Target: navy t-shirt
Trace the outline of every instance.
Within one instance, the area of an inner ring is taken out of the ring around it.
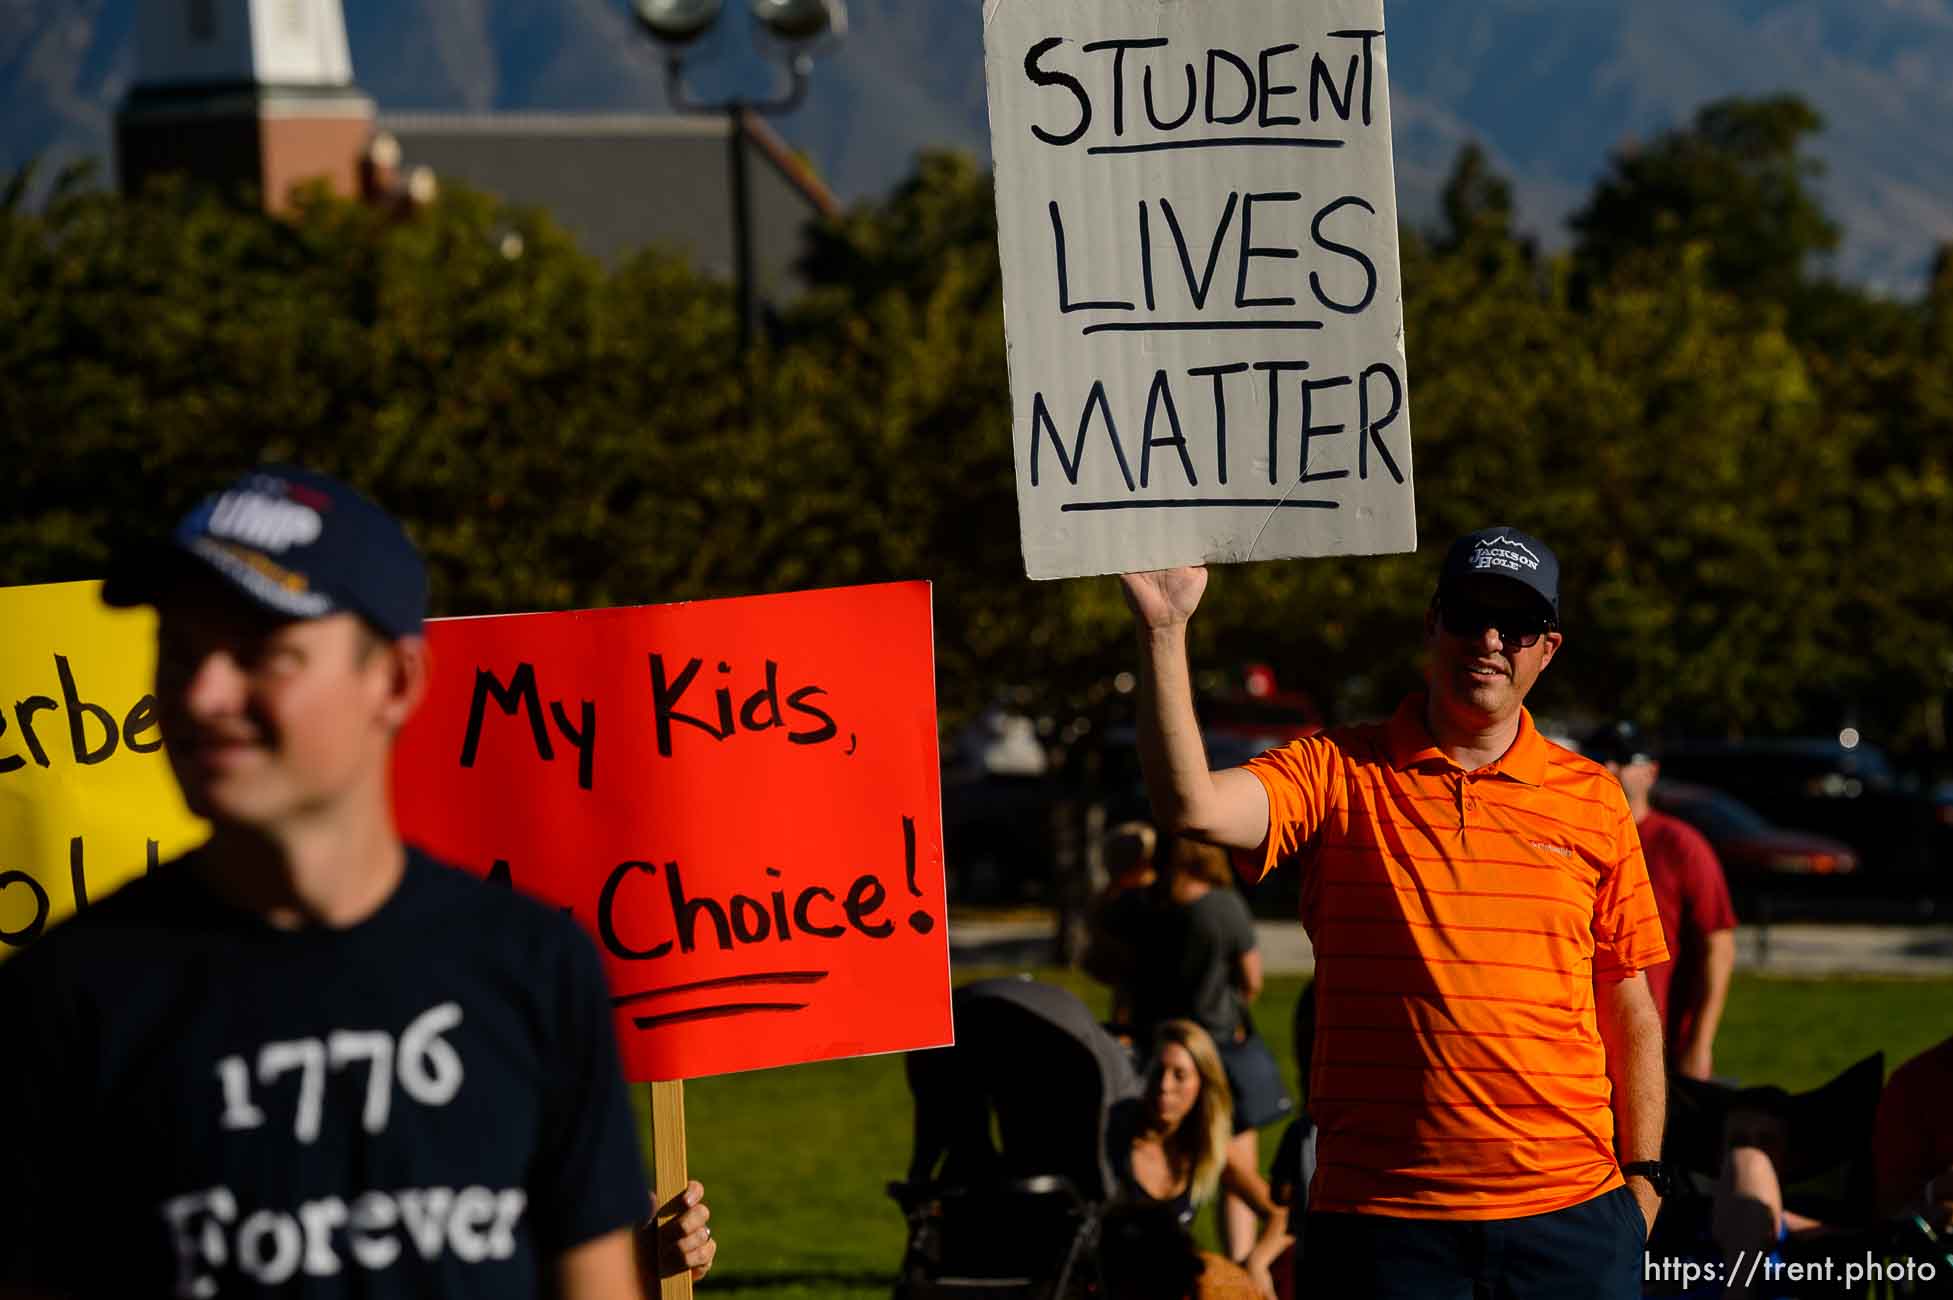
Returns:
[[[616,1054],[603,975],[593,946],[574,923],[547,907],[410,851],[404,881],[377,913],[351,928],[278,931],[210,894],[181,859],[129,884],[0,967],[0,1280],[33,1281],[65,1295],[531,1297],[544,1293],[555,1254],[648,1216],[648,1190]]]

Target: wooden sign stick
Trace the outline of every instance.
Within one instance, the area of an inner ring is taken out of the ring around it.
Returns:
[[[683,1080],[649,1083],[652,1121],[652,1150],[654,1201],[660,1210],[673,1198],[682,1193],[688,1182],[683,1085]],[[659,1281],[660,1300],[691,1300],[693,1292],[689,1271]],[[662,1216],[659,1225],[671,1216]]]

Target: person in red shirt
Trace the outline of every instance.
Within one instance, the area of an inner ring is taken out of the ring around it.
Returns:
[[[1897,1068],[1887,1081],[1879,1102],[1874,1135],[1877,1209],[1886,1216],[1917,1214],[1939,1233],[1953,1230],[1953,1102],[1953,1037],[1948,1038]]]
[[[1638,830],[1671,962],[1647,970],[1648,984],[1664,1025],[1669,1068],[1682,1076],[1706,1081],[1713,1070],[1713,1046],[1729,987],[1735,956],[1734,930],[1737,922],[1722,866],[1709,842],[1687,823],[1652,808],[1649,795],[1660,774],[1659,760],[1634,723],[1622,720],[1590,736],[1581,748],[1619,779]]]

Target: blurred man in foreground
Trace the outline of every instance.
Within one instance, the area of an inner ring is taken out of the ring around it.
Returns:
[[[427,687],[422,558],[394,519],[339,482],[299,470],[265,469],[211,498],[104,589],[110,604],[154,604],[158,614],[157,700],[170,761],[190,808],[214,825],[210,842],[97,903],[0,968],[0,1110],[9,1124],[7,1173],[0,1181],[0,1293],[52,1296],[638,1297],[656,1273],[705,1273],[716,1250],[696,1183],[640,1234],[649,1201],[595,948],[573,923],[541,904],[433,861],[398,838],[388,791],[391,745]]]
[[[1195,718],[1186,648],[1187,626],[1208,580],[1202,567],[1125,576],[1141,646],[1140,757],[1160,825],[1232,848],[1250,878],[1294,857],[1301,872],[1301,917],[1317,952],[1318,1037],[1308,1103],[1319,1128],[1318,1163],[1303,1232],[1305,1273],[1313,1293],[1375,1297],[1638,1297],[1644,1244],[1666,1179],[1659,1158],[1665,1098],[1659,1024],[1643,971],[1667,959],[1638,841],[1619,786],[1601,768],[1542,739],[1522,702],[1561,646],[1557,559],[1539,540],[1497,527],[1459,538],[1448,551],[1425,620],[1426,690],[1408,696],[1388,723],[1344,727],[1268,752],[1243,767],[1210,773]]]

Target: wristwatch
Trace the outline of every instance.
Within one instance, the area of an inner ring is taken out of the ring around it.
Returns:
[[[1666,1199],[1674,1188],[1674,1181],[1670,1168],[1666,1163],[1657,1160],[1633,1162],[1620,1166],[1623,1177],[1639,1176],[1647,1179],[1658,1197]]]

